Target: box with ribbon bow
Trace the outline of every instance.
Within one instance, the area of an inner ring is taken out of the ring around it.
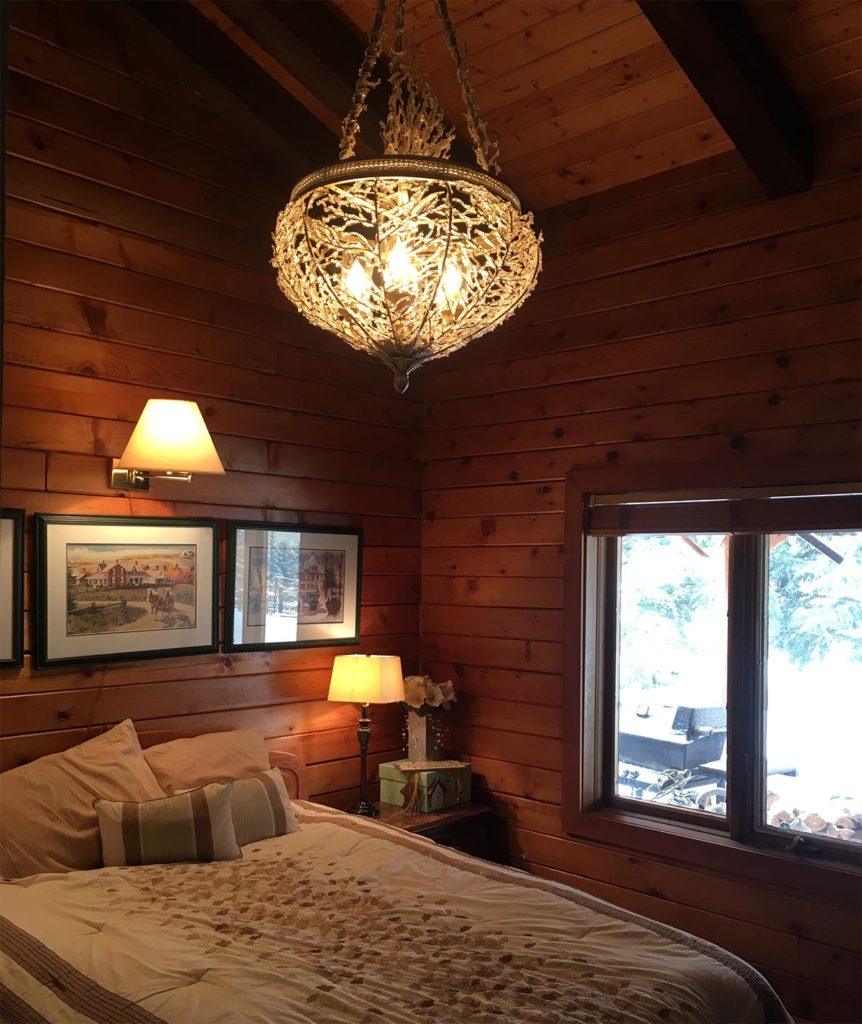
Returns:
[[[446,761],[403,761],[382,763],[379,767],[382,802],[401,806],[416,813],[424,813],[456,807],[471,801],[471,766],[463,761],[450,760]]]

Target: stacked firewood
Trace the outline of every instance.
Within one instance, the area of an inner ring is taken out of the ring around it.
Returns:
[[[767,795],[767,805],[769,809],[769,825],[797,832],[825,836],[831,838],[862,843],[862,810],[852,807],[841,800],[832,800],[828,808],[824,809],[825,817],[817,811],[810,811],[781,801],[779,795],[770,791]]]

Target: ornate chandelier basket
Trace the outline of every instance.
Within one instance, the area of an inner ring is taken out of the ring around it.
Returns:
[[[446,160],[453,134],[445,129],[436,96],[405,67],[402,39],[405,0],[397,1],[395,40],[390,66],[392,90],[387,120],[381,128],[386,150],[384,156],[357,160],[353,157],[359,118],[371,87],[370,75],[380,51],[387,0],[380,0],[357,84],[353,108],[345,121],[339,162],[308,175],[296,185],[275,226],[273,263],[281,290],[310,322],[339,336],[354,348],[377,356],[394,371],[396,391],[405,391],[410,372],[431,359],[445,356],[489,331],[510,316],[531,292],[541,267],[541,248],[530,215],[522,212],[517,196],[488,171],[497,169],[496,157],[473,104],[463,54],[459,51],[444,0],[436,0],[464,89],[468,120],[481,170]]]

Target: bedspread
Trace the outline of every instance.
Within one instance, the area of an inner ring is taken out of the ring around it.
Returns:
[[[299,832],[247,846],[242,861],[121,868],[36,876],[1,886],[0,975],[3,1021],[117,1024],[310,1024],[659,1024],[790,1021],[779,1000],[761,974],[725,951],[686,934],[629,913],[566,886],[478,860],[371,821],[298,801]]]

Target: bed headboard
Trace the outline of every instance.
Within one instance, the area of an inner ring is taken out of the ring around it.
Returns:
[[[307,768],[299,757],[289,752],[269,749],[270,766],[280,768],[289,795],[294,799],[308,799],[308,791]],[[184,738],[191,738],[202,734],[199,732],[166,731],[139,731],[138,736],[142,749],[173,740]]]

